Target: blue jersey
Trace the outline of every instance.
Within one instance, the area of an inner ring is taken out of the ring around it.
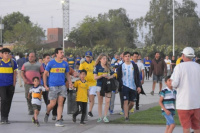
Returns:
[[[73,57],[69,57],[71,58],[67,58],[69,59],[67,60],[69,65],[69,68],[70,66],[73,70],[74,68],[75,61]]]
[[[0,86],[8,86],[13,85],[13,78],[14,74],[13,74],[16,69],[17,71],[17,65],[15,61],[13,60],[14,65],[12,68],[12,64],[10,59],[6,62],[2,59],[1,58],[0,69]]]
[[[79,65],[80,65],[80,63],[81,57],[77,57],[76,60],[76,64]]]
[[[49,71],[49,87],[56,86],[61,86],[65,85],[65,75],[68,71],[69,73],[69,67],[68,63],[64,61],[60,62],[58,62],[54,59],[55,60],[50,61],[47,65],[45,69],[47,71]]]
[[[145,60],[144,63],[145,68],[146,67],[150,67],[151,63],[151,60]]]
[[[94,72],[93,73],[98,75],[99,76],[103,75],[104,74],[108,74],[113,75],[114,73],[111,69],[110,72],[109,72],[105,70],[104,69],[99,63],[98,65],[94,67]],[[102,82],[102,78],[101,78],[97,80],[97,86],[100,86],[101,88]]]

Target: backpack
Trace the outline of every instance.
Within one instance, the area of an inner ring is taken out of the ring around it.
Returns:
[[[14,61],[11,59],[10,58],[12,69],[13,67],[13,73],[14,71]],[[2,60],[3,59],[0,59],[0,65]]]

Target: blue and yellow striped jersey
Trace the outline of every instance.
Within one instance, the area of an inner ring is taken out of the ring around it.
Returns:
[[[17,65],[15,61],[13,59],[14,65],[14,67],[12,67],[12,64],[10,58],[6,63],[2,58],[0,66],[0,86],[8,86],[13,85],[13,75],[15,74],[13,74],[16,69],[17,71]]]
[[[115,72],[110,69],[110,72],[104,70],[104,68],[99,64],[95,66],[93,73],[98,75],[99,76],[104,75],[102,74],[106,74],[113,75],[114,73]],[[102,79],[103,78],[97,80],[97,86],[101,86],[102,84]]]
[[[58,62],[54,59],[55,60],[50,61],[47,65],[45,69],[45,70],[49,72],[49,85],[50,87],[55,86],[61,86],[65,85],[65,75],[68,71],[69,73],[69,68],[68,63],[64,61],[60,62]]]

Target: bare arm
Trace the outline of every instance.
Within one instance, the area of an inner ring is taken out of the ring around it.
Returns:
[[[159,100],[159,104],[163,110],[164,110],[167,115],[169,115],[171,112],[164,107],[163,103],[162,103],[164,98],[161,96]]]
[[[104,75],[99,76],[96,74],[94,74],[94,78],[95,80],[102,79],[100,78],[107,76],[103,74]]]
[[[49,72],[45,70],[43,75],[43,79],[44,87],[47,89],[45,90],[49,90],[49,89],[47,85],[47,77],[49,74]]]
[[[69,83],[69,87],[72,88],[73,86],[71,79],[71,78],[68,72],[66,74],[67,79]]]
[[[144,68],[142,71],[142,79],[141,84],[144,84],[144,75],[145,77],[144,72]]]
[[[17,85],[16,84],[17,71],[15,69],[13,77],[13,86]]]
[[[26,84],[27,84],[27,80],[25,76],[25,72],[23,71],[21,71],[21,76],[23,79],[25,83]]]

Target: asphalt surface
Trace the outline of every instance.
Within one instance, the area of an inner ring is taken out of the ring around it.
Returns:
[[[42,108],[40,112],[39,117],[40,127],[36,127],[32,122],[31,119],[32,115],[28,115],[28,111],[23,87],[19,87],[19,85],[17,84],[11,108],[9,119],[11,123],[11,124],[4,125],[0,125],[0,133],[67,133],[72,133],[70,132],[77,133],[103,133],[101,132],[108,133],[112,132],[116,133],[120,133],[124,132],[129,133],[135,132],[133,133],[164,133],[165,129],[165,125],[159,126],[161,125],[153,125],[121,124],[97,123],[98,114],[97,103],[97,96],[95,99],[95,104],[93,109],[93,113],[94,117],[88,117],[88,121],[86,121],[86,125],[80,125],[79,121],[81,116],[80,114],[77,118],[77,123],[73,123],[72,120],[72,116],[71,114],[67,114],[67,101],[65,104],[63,112],[63,117],[64,121],[63,122],[65,126],[63,127],[55,127],[55,121],[52,120],[52,115],[50,115],[48,123],[44,123],[43,120],[45,114],[46,108],[44,102],[42,104]],[[159,98],[158,93],[159,92],[158,87],[158,83],[156,86],[156,90],[154,96],[151,96],[150,94],[152,86],[152,79],[148,80],[145,80],[143,87],[147,95],[146,96],[142,95],[140,97],[140,109],[139,111],[145,110],[151,107],[157,106]],[[111,120],[121,117],[123,117],[118,113],[121,111],[120,104],[119,94],[116,94],[114,113],[113,115],[109,115],[108,118]],[[183,129],[179,126],[177,126],[174,131],[174,133],[181,133]]]

